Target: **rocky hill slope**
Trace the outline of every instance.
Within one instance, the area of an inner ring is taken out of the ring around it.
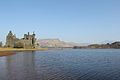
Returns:
[[[66,42],[62,41],[61,41],[58,39],[38,39],[36,42],[36,46],[40,47],[45,48],[51,47],[56,48],[68,47],[72,47],[77,45],[75,44]]]

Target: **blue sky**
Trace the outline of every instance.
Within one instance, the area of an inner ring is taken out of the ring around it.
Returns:
[[[64,41],[72,42],[85,43],[96,43],[107,40],[111,40],[120,41],[120,4],[120,0],[0,0],[0,39],[1,41],[5,41],[5,37],[10,29],[11,30],[16,34],[16,36],[20,38],[23,37],[23,34],[28,32],[28,31],[32,33],[34,30],[37,35],[37,38],[59,38]]]

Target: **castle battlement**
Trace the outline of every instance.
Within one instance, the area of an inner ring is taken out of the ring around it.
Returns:
[[[35,48],[35,42],[36,40],[34,32],[33,34],[29,34],[29,31],[28,34],[24,34],[24,38],[19,39],[18,37],[17,39],[15,35],[13,35],[12,31],[9,31],[9,32],[6,38],[6,47],[17,48]]]

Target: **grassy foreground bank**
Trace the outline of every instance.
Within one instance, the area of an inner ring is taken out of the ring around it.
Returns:
[[[7,56],[16,54],[16,52],[12,52],[2,51],[0,53],[0,57],[3,56]]]
[[[0,48],[0,56],[7,56],[11,55],[16,54],[16,51],[43,51],[50,50],[63,49],[73,49],[71,48],[44,48],[34,49],[30,49],[18,48]]]
[[[21,49],[13,48],[0,48],[0,51],[44,51],[49,49],[45,48],[35,49],[29,49],[19,48]]]
[[[0,56],[7,56],[12,55],[17,53],[14,51],[42,51],[49,50],[45,48],[35,49],[26,49],[20,48],[22,49],[10,48],[0,48]]]

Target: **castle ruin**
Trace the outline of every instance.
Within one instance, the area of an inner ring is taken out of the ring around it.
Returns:
[[[18,37],[17,39],[15,35],[13,35],[12,31],[9,31],[9,32],[6,38],[6,47],[15,48],[35,48],[35,42],[36,40],[34,32],[31,36],[29,33],[28,31],[28,34],[24,34],[24,38],[19,39]]]

